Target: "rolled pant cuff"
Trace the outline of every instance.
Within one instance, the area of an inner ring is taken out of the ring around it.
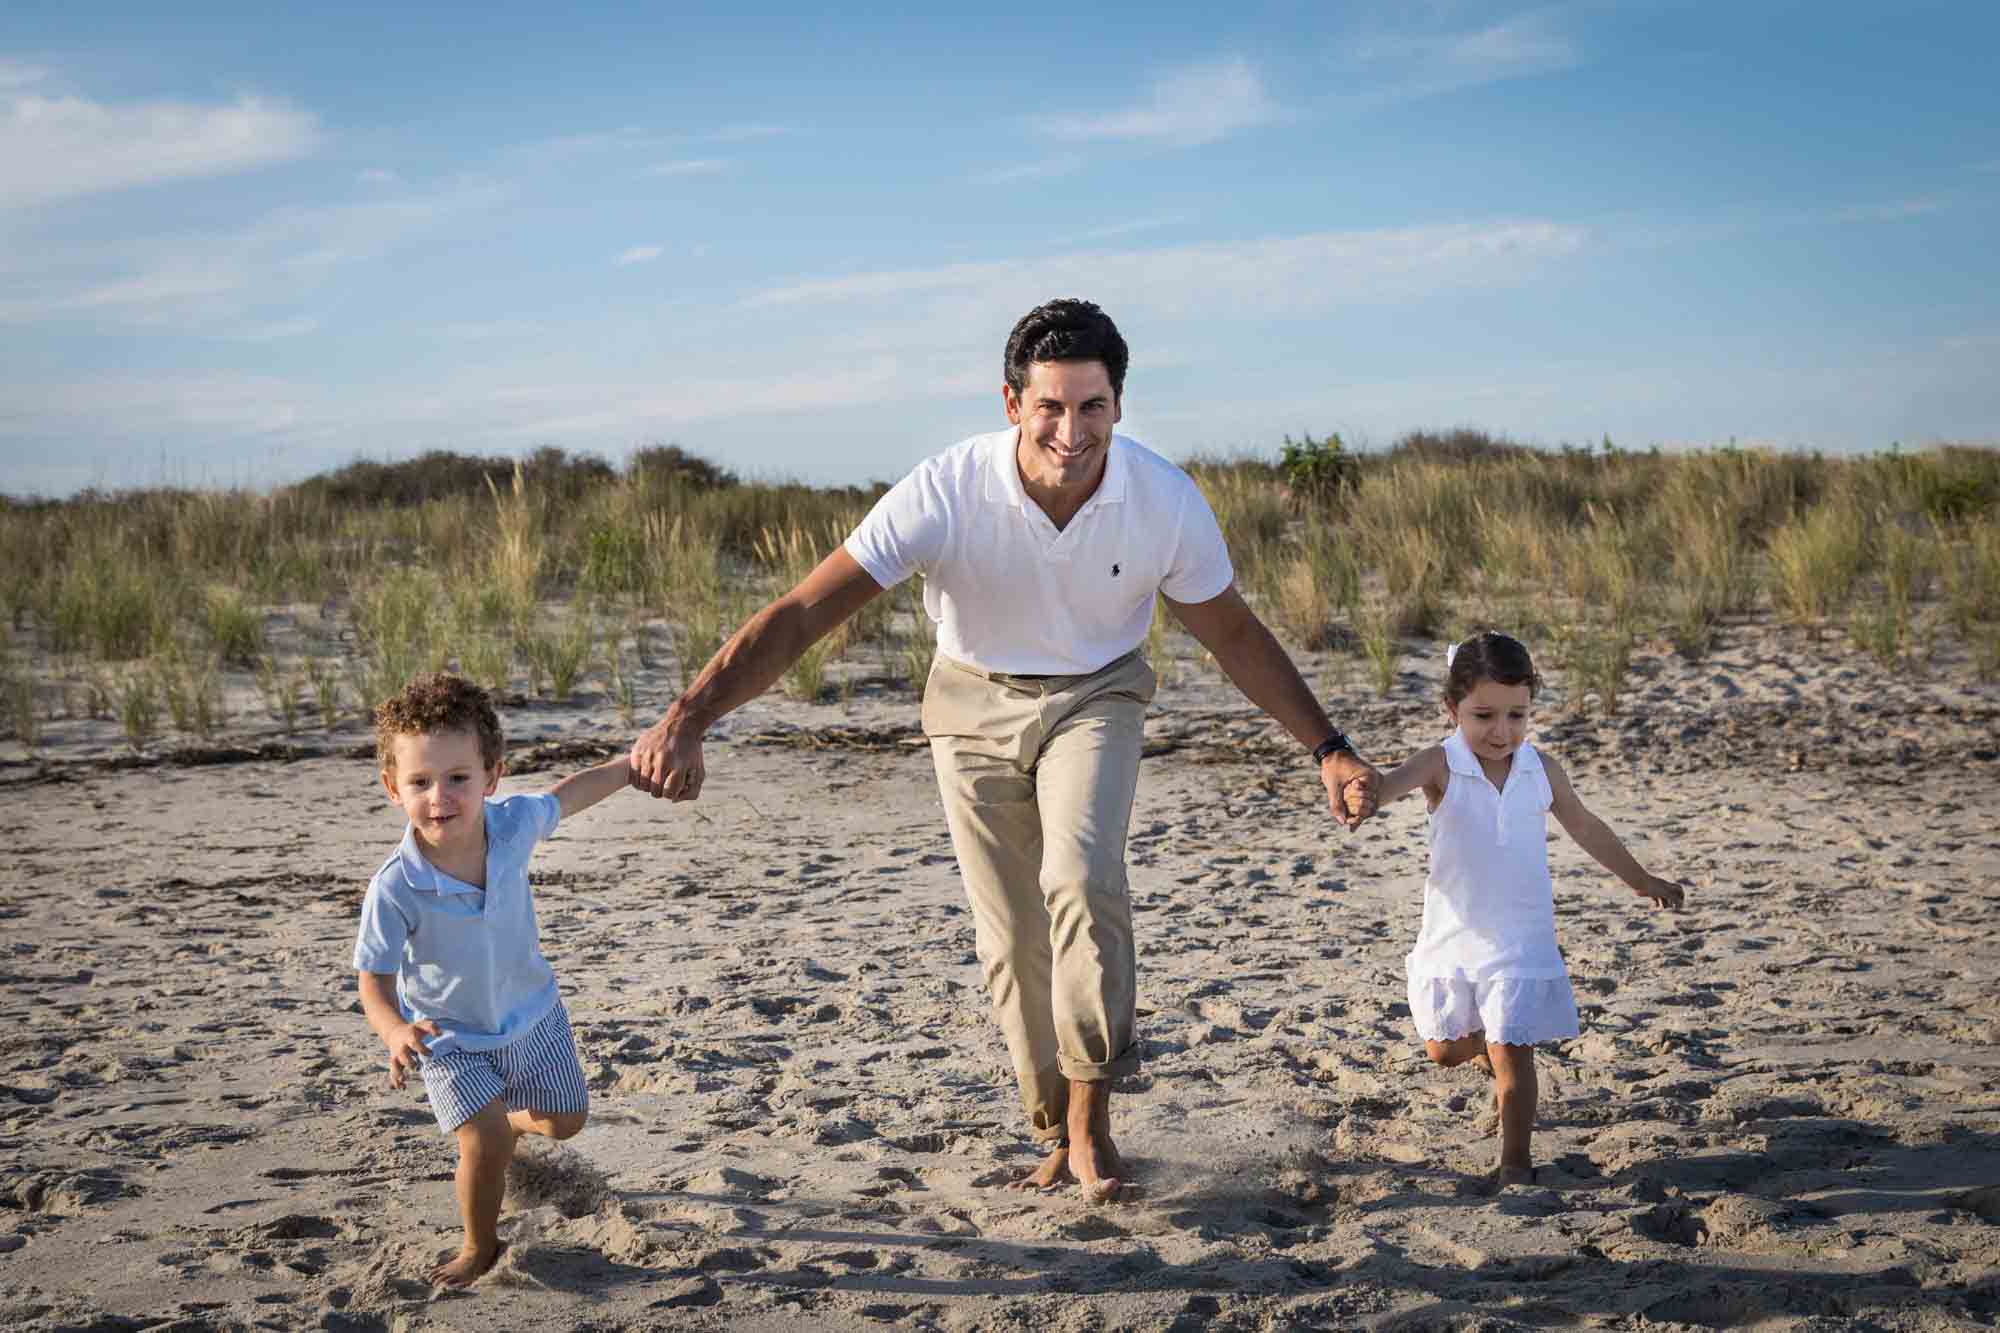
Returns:
[[[1111,1061],[1096,1063],[1077,1061],[1065,1056],[1059,1056],[1059,1067],[1064,1077],[1073,1081],[1090,1082],[1114,1080],[1136,1074],[1141,1066],[1136,1044]]]

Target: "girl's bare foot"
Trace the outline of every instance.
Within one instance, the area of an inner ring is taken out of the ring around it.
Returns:
[[[1512,1185],[1533,1185],[1537,1183],[1537,1172],[1533,1166],[1501,1165],[1495,1168],[1489,1177],[1492,1190],[1496,1193]]]
[[[428,1275],[428,1280],[434,1285],[455,1288],[468,1287],[492,1268],[506,1248],[505,1243],[496,1241],[489,1251],[467,1246],[453,1259],[434,1268]]]

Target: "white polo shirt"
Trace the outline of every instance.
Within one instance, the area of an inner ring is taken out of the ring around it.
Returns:
[[[1147,636],[1156,592],[1182,603],[1201,603],[1222,594],[1233,582],[1233,569],[1219,525],[1198,487],[1184,471],[1125,436],[1113,436],[1097,491],[1061,531],[1026,494],[1016,465],[1017,427],[968,439],[923,462],[884,495],[844,544],[849,554],[885,589],[921,572],[926,610],[938,627],[938,652],[987,671],[1024,674],[1089,674],[1138,647]]]

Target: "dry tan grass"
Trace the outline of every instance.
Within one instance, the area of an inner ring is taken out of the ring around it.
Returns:
[[[42,682],[9,695],[10,730],[32,732],[59,708],[126,716],[135,744],[152,744],[164,719],[191,736],[221,725],[193,683],[223,668],[262,673],[266,709],[285,727],[335,725],[417,670],[449,663],[502,690],[576,690],[593,674],[617,697],[625,675],[611,654],[628,638],[643,666],[652,652],[646,620],[661,616],[684,686],[753,604],[799,578],[857,522],[879,491],[744,483],[670,449],[622,473],[546,450],[516,466],[442,456],[424,465],[373,465],[271,493],[152,491],[26,505],[0,499],[0,599],[18,680],[33,662]],[[1671,455],[1467,447],[1354,456],[1349,483],[1314,496],[1289,491],[1274,465],[1254,459],[1190,463],[1228,538],[1240,586],[1293,647],[1352,645],[1390,682],[1401,640],[1477,621],[1531,631],[1574,626],[1603,698],[1617,698],[1621,643],[1663,639],[1696,658],[1736,616],[1767,607],[1817,636],[1835,632],[1882,659],[1930,664],[1940,643],[1962,646],[1946,659],[2000,673],[2000,451],[1962,447],[1844,459],[1733,449]],[[919,689],[935,640],[913,588],[881,599],[796,669],[785,685],[800,696],[823,697],[843,656],[870,645],[889,678]],[[266,621],[298,627],[280,642],[267,636]],[[1164,660],[1165,622],[1148,639]]]

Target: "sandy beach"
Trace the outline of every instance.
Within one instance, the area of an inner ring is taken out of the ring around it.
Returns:
[[[1156,701],[1130,843],[1144,1065],[1113,1107],[1136,1186],[1112,1206],[1000,1188],[1034,1160],[973,957],[973,935],[910,695],[861,684],[839,704],[760,699],[718,729],[698,806],[620,794],[564,827],[533,863],[544,946],[567,994],[594,1100],[584,1134],[523,1168],[501,1226],[511,1248],[470,1292],[434,1293],[420,1275],[456,1238],[451,1141],[437,1132],[419,1089],[388,1090],[381,1047],[359,1015],[350,958],[360,893],[401,834],[357,727],[295,740],[247,730],[204,763],[133,763],[110,722],[51,724],[41,759],[1,762],[0,1326],[9,1329],[1167,1329],[1627,1327],[1966,1329],[2000,1321],[2000,691],[1961,669],[1889,673],[1853,650],[1756,624],[1731,626],[1704,662],[1642,647],[1616,717],[1545,698],[1535,734],[1648,867],[1690,884],[1688,911],[1652,912],[1554,832],[1558,921],[1585,1032],[1541,1051],[1540,1182],[1490,1195],[1480,1184],[1495,1152],[1482,1076],[1430,1067],[1407,1021],[1401,962],[1417,929],[1425,853],[1422,801],[1409,799],[1350,835],[1329,820],[1308,763],[1192,652]],[[1441,654],[1416,641],[1395,690],[1378,699],[1340,658],[1306,659],[1335,716],[1378,761],[1436,739]],[[501,790],[539,790],[590,755],[621,752],[631,732],[602,698],[505,709],[515,767]]]

